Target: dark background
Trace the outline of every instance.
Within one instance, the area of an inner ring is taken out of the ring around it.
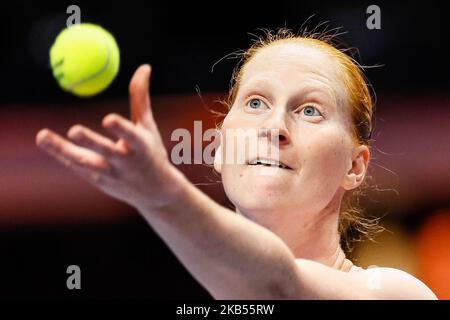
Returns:
[[[214,107],[214,97],[225,95],[236,60],[223,59],[211,72],[212,65],[230,52],[250,47],[252,33],[263,34],[256,29],[287,26],[296,31],[308,19],[309,30],[322,21],[329,21],[329,28],[341,27],[347,33],[341,37],[348,45],[359,49],[358,61],[364,66],[381,66],[367,69],[366,73],[378,95],[376,127],[377,153],[375,175],[383,188],[401,191],[399,195],[389,190],[368,206],[372,213],[389,214],[387,221],[401,227],[420,244],[423,226],[432,213],[450,207],[449,97],[450,81],[448,9],[441,2],[426,1],[420,4],[372,1],[348,1],[344,3],[315,1],[236,2],[230,1],[214,1],[202,3],[169,1],[86,2],[49,4],[20,1],[3,3],[0,12],[1,60],[0,67],[0,297],[15,298],[209,298],[208,294],[185,270],[162,242],[132,208],[105,197],[62,169],[34,146],[34,136],[40,128],[47,126],[63,133],[76,122],[97,126],[102,116],[113,111],[127,115],[127,85],[138,64],[151,63],[153,67],[152,86],[155,113],[168,146],[170,130],[183,125],[191,129],[193,119],[206,119],[212,127],[213,121],[203,106]],[[100,24],[114,34],[121,50],[121,68],[117,78],[106,92],[87,100],[73,97],[59,89],[49,69],[48,52],[53,40],[66,23],[66,7],[76,3],[81,9],[81,21]],[[71,264],[80,265],[82,272],[82,291],[69,291],[66,287],[66,267]],[[197,184],[217,179],[207,166],[185,167],[181,168]],[[382,30],[366,29],[366,7],[375,3],[381,7]],[[430,267],[424,269],[420,246],[412,251],[416,252],[411,272],[429,281]],[[224,205],[229,205],[219,183],[200,187]],[[387,264],[394,264],[392,260],[376,257]],[[445,273],[444,286],[450,282]],[[197,94],[200,89],[203,99]]]
[[[190,93],[197,84],[203,90],[226,90],[235,61],[223,60],[211,74],[211,66],[226,54],[249,47],[251,37],[248,33],[256,33],[257,28],[272,28],[287,26],[296,31],[309,18],[307,25],[310,30],[320,22],[329,21],[329,28],[341,27],[348,33],[342,37],[349,45],[359,49],[361,64],[370,66],[380,64],[385,66],[368,70],[368,75],[378,92],[394,91],[408,93],[449,89],[447,48],[450,31],[448,26],[446,6],[440,2],[428,1],[422,4],[390,2],[350,1],[343,3],[304,1],[253,2],[214,1],[198,4],[189,2],[143,1],[127,1],[126,6],[120,2],[77,2],[81,9],[81,22],[94,22],[104,26],[114,34],[121,49],[121,72],[111,88],[101,97],[106,98],[123,96],[130,77],[137,66],[145,62],[150,62],[155,66],[153,93]],[[68,98],[55,84],[49,71],[48,51],[56,35],[65,26],[67,2],[53,5],[35,4],[25,1],[13,1],[3,8],[0,23],[2,41],[1,78],[1,101],[28,101],[35,102]],[[368,16],[365,12],[368,5],[378,3],[382,8],[382,30],[370,30],[365,27]]]

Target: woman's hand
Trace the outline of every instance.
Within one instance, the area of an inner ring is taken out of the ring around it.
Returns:
[[[117,142],[81,125],[75,125],[68,131],[67,136],[72,142],[62,137],[49,129],[41,129],[36,136],[36,144],[57,160],[74,171],[79,176],[109,195],[136,207],[144,207],[148,209],[157,209],[168,204],[176,199],[178,189],[182,186],[183,174],[170,163],[168,156],[152,114],[149,92],[149,81],[151,70],[150,65],[142,65],[136,71],[130,83],[129,89],[131,114],[131,121],[117,114],[109,114],[102,120],[102,126],[115,137]]]

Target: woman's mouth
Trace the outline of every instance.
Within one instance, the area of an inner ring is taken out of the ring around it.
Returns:
[[[292,170],[292,168],[288,166],[284,163],[278,160],[265,158],[255,158],[247,162],[248,165],[255,166],[259,166],[272,167],[284,169]]]

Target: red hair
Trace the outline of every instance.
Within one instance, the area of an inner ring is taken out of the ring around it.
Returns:
[[[234,103],[246,65],[250,62],[257,53],[270,46],[285,42],[296,42],[306,46],[316,48],[334,60],[342,78],[343,87],[345,88],[352,122],[351,133],[355,144],[366,145],[370,148],[373,125],[372,121],[375,108],[374,95],[372,96],[371,87],[359,63],[347,53],[350,49],[339,49],[335,41],[337,34],[321,33],[303,33],[299,36],[286,28],[281,28],[274,31],[263,30],[265,35],[257,38],[249,49],[241,53],[241,59],[234,69],[228,98],[225,104],[229,111]],[[378,223],[378,219],[370,219],[364,216],[363,210],[359,205],[359,199],[367,185],[367,174],[364,182],[356,189],[347,191],[344,195],[340,210],[339,223],[339,232],[341,236],[341,244],[347,252],[351,251],[353,243],[365,237],[371,239],[374,234],[382,230]]]

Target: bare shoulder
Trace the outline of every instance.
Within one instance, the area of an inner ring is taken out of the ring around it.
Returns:
[[[420,280],[412,275],[400,269],[385,267],[376,267],[365,269],[357,267],[350,272],[353,274],[364,279],[368,288],[373,291],[378,298],[383,299],[433,300],[437,299],[436,295]]]
[[[399,269],[384,267],[373,267],[365,269],[353,265],[349,271],[341,271],[312,260],[302,259],[296,259],[298,270],[298,275],[301,289],[299,289],[300,295],[303,293],[308,299],[356,299],[371,300],[375,299],[386,300],[437,300],[436,296],[422,281],[410,274]]]

